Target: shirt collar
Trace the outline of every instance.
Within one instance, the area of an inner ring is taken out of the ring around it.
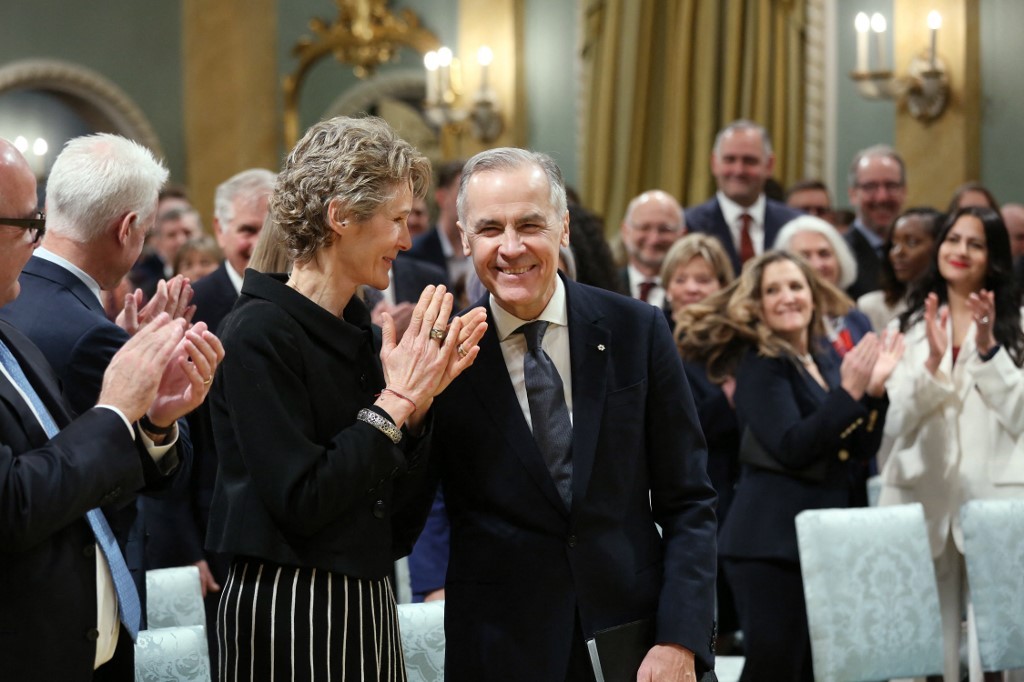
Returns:
[[[877,251],[884,246],[885,240],[872,230],[864,225],[858,217],[854,222],[852,227],[863,235],[871,247]]]
[[[33,255],[37,257],[55,264],[70,272],[85,284],[94,295],[102,305],[101,288],[95,279],[66,259],[48,250],[44,247],[40,246],[35,251]]]
[[[565,288],[560,276],[556,278],[556,285],[554,293],[544,309],[536,319],[543,320],[555,325],[567,326],[567,312]],[[491,314],[499,340],[503,342],[523,325],[531,321],[521,319],[504,310],[497,302],[493,294],[489,298]]]
[[[238,274],[226,259],[224,262],[226,272],[237,294],[241,292],[243,281],[243,275]]]
[[[718,202],[724,218],[727,225],[732,226],[736,224],[743,213],[749,214],[753,218],[755,225],[763,225],[765,221],[765,217],[766,201],[765,196],[762,192],[750,207],[743,207],[730,199],[722,192],[718,191],[716,195]]]

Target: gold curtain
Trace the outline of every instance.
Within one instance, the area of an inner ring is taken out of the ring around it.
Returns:
[[[785,185],[799,179],[802,169],[803,87],[802,83],[804,0],[583,0],[585,14],[582,53],[586,91],[582,159],[582,188],[584,204],[605,217],[610,233],[615,233],[629,199],[647,189],[660,188],[677,197],[684,206],[704,201],[716,190],[708,165],[715,134],[731,121],[745,117],[766,126],[772,137],[776,156],[775,178]]]

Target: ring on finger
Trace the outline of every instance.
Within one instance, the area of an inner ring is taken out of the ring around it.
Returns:
[[[461,343],[460,342],[457,346],[457,351],[460,357],[465,357],[469,354],[468,353],[463,347]]]
[[[203,385],[210,385],[212,382],[213,378],[212,374],[210,377],[204,379],[203,381]]]
[[[429,335],[431,339],[434,339],[440,341],[444,341],[446,334],[446,330],[434,327],[431,330]]]

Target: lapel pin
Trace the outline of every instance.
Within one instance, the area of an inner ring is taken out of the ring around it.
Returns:
[[[600,351],[604,351],[605,349],[605,345],[603,344],[599,344],[598,343],[597,348]]]

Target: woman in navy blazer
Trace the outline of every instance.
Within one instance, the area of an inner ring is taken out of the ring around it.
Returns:
[[[702,304],[685,310],[679,320],[688,332],[681,346],[689,358],[706,362],[712,377],[736,374],[735,404],[742,433],[740,455],[743,468],[730,513],[720,534],[720,550],[736,601],[745,644],[744,681],[814,680],[795,529],[795,516],[804,509],[862,506],[866,503],[866,464],[879,447],[887,404],[884,385],[904,349],[900,334],[882,340],[870,333],[838,363],[828,344],[822,317],[842,312],[851,302],[840,290],[818,276],[801,257],[773,250],[750,262],[737,282]]]

